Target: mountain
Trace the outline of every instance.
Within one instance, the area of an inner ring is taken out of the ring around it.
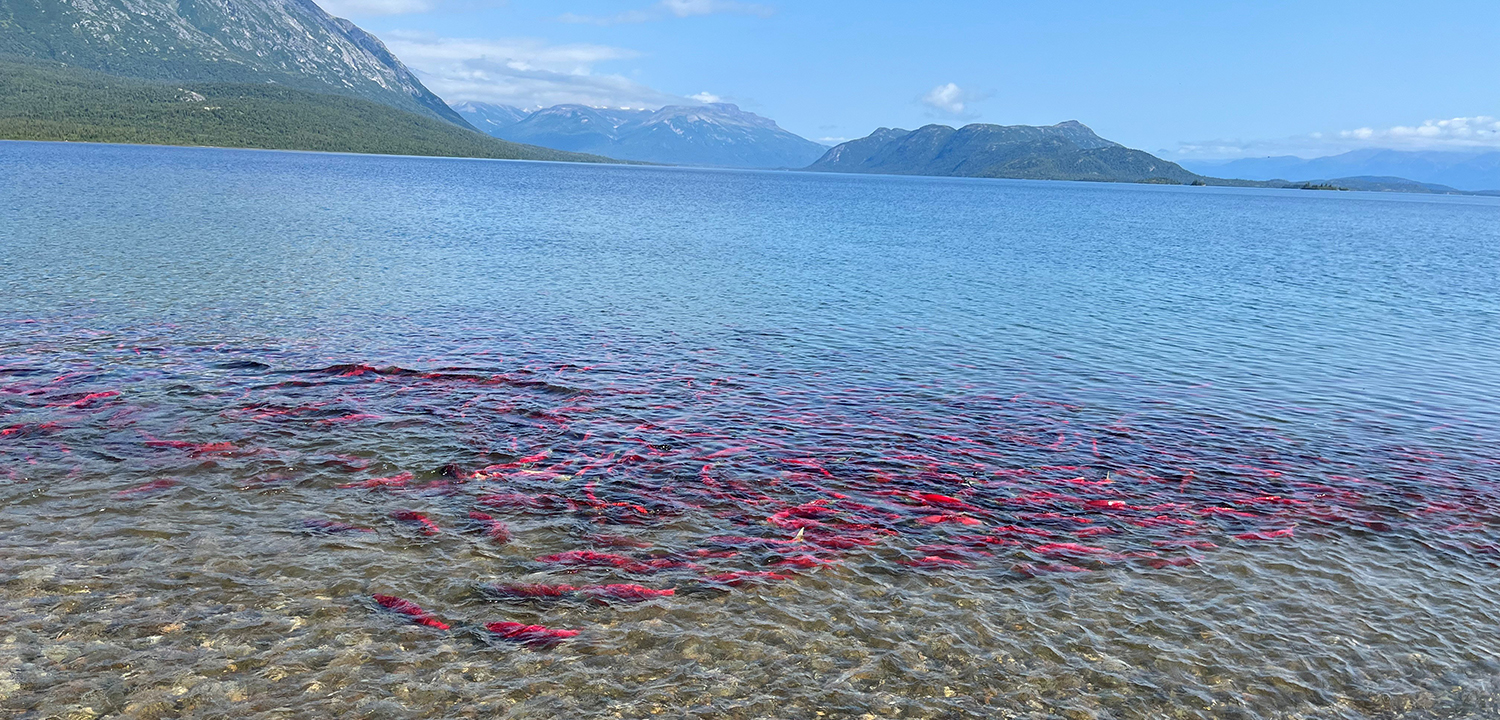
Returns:
[[[495,124],[475,124],[498,138],[564,150],[599,154],[615,158],[669,164],[751,168],[802,167],[821,156],[827,148],[780,128],[774,121],[739,109],[735,104],[717,103],[698,106],[668,106],[656,111],[595,108],[579,105],[560,105],[533,112],[518,122],[504,126],[505,107],[465,102],[465,116],[473,119],[483,114],[496,116]]]
[[[1463,190],[1481,190],[1500,189],[1500,151],[1402,151],[1378,149],[1364,149],[1332,156],[1309,159],[1289,156],[1243,159],[1228,161],[1184,161],[1184,165],[1198,172],[1256,180],[1329,178],[1374,176],[1407,178],[1420,183],[1440,184]]]
[[[356,97],[309,92],[276,83],[166,83],[122,78],[46,61],[0,61],[0,138],[23,140],[80,141],[214,146],[414,155],[599,162],[607,159],[509,143],[447,122]]]
[[[428,89],[374,37],[348,21],[331,16],[310,0],[0,0],[0,55],[52,61],[127,78],[171,82],[274,83],[301,90],[357,97],[466,127],[467,123]]]
[[[681,164],[733,167],[800,168],[823,154],[826,148],[780,128],[774,121],[739,109],[735,104],[714,103],[702,106],[668,106],[629,125],[616,144],[624,150],[621,158]]]
[[[473,126],[487,133],[511,126],[525,119],[530,113],[523,109],[512,106],[477,102],[463,101],[450,104],[450,107]]]
[[[1358,176],[1310,181],[1317,184],[1330,185],[1349,190],[1375,192],[1396,192],[1426,194],[1471,194],[1471,193],[1440,184],[1423,183],[1398,177],[1376,176]]]
[[[957,129],[941,125],[930,125],[914,130],[881,128],[867,137],[837,145],[806,169],[813,171],[1001,178],[1171,183],[1176,184],[1254,184],[1221,181],[1194,174],[1173,163],[1101,138],[1081,123],[1070,121],[1050,126],[1006,126],[974,123]]]
[[[648,110],[620,110],[597,108],[573,104],[565,104],[538,110],[515,124],[493,131],[485,130],[495,136],[503,139],[562,150],[593,153],[624,159],[659,161],[651,158],[631,157],[619,143],[623,127],[650,114]]]
[[[514,144],[481,134],[431,92],[375,38],[346,20],[330,16],[310,0],[0,0],[0,139],[142,143],[541,160],[608,161],[604,158]]]

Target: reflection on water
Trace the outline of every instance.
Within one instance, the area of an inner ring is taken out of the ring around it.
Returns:
[[[9,296],[0,306],[0,645],[0,708],[35,717],[817,717],[1495,717],[1500,680],[1495,379],[1497,270],[1493,204],[1028,183],[987,183],[7,143],[1,262]]]

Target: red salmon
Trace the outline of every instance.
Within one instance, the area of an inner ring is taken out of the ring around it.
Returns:
[[[441,533],[441,528],[425,515],[421,513],[409,510],[398,510],[392,512],[390,516],[397,521],[416,525],[420,527],[420,532],[425,535],[430,536],[434,536]]]
[[[1071,543],[1047,543],[1032,548],[1033,552],[1045,555],[1086,555],[1107,553],[1107,549]]]
[[[775,581],[788,580],[791,576],[768,571],[733,571],[706,576],[704,579],[710,582],[733,586],[739,586],[750,580],[760,580]]]
[[[580,631],[549,628],[538,625],[527,625],[516,622],[495,622],[484,625],[487,630],[505,640],[522,644],[531,647],[545,648],[555,646],[563,640],[577,636]]]
[[[394,612],[409,616],[414,623],[442,630],[449,630],[450,626],[435,617],[416,604],[401,598],[388,595],[377,594],[372,597],[379,605]]]
[[[497,543],[505,543],[510,541],[511,535],[508,526],[503,522],[485,513],[471,510],[468,514],[469,518],[479,524],[483,529],[486,536]]]
[[[629,602],[638,602],[660,597],[668,597],[675,594],[674,589],[654,589],[634,584],[611,584],[602,586],[588,587],[580,589],[581,594],[593,600],[604,602],[615,600]]]
[[[368,489],[391,488],[404,488],[414,477],[413,473],[407,471],[394,476],[373,478],[362,481],[341,484],[336,487],[342,489]]]
[[[480,585],[480,592],[494,599],[527,600],[555,600],[569,598],[579,589],[569,585],[525,584],[498,584]]]

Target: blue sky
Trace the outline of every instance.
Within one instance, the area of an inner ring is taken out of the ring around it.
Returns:
[[[328,11],[352,19],[381,38],[439,94],[450,101],[468,99],[531,106],[565,102],[636,107],[719,98],[771,118],[795,133],[826,142],[863,136],[879,126],[915,128],[928,123],[1048,124],[1076,118],[1112,140],[1177,159],[1292,154],[1315,156],[1366,146],[1447,149],[1500,144],[1500,2],[1176,2],[1126,3],[1114,2],[959,2],[655,0],[319,0]]]

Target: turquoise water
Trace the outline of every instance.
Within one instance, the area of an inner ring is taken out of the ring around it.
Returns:
[[[667,169],[141,147],[0,143],[0,701],[21,716],[254,717],[713,717],[1480,718],[1499,714],[1500,528],[1500,200],[1476,198]],[[501,621],[579,632],[544,644],[485,628]],[[373,600],[374,594],[405,598],[438,620],[426,626]],[[494,587],[531,584],[576,587],[533,599]],[[626,583],[672,594],[600,589]]]

